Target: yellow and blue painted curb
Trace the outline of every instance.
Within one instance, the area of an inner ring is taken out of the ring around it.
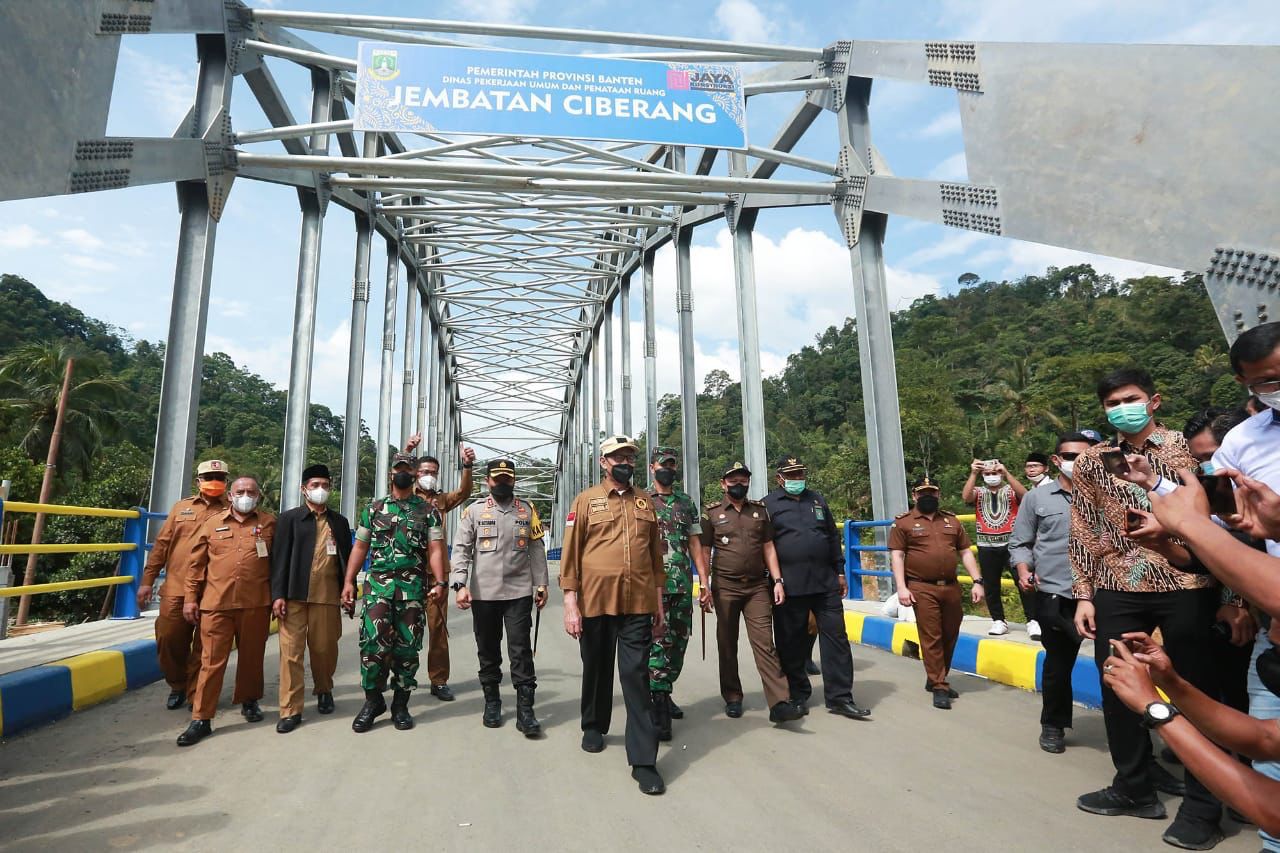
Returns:
[[[1038,647],[1002,640],[985,638],[962,633],[958,639],[952,662],[953,670],[983,677],[993,681],[1035,692],[1042,691],[1044,650]],[[850,642],[881,649],[899,655],[916,657],[919,640],[916,624],[853,611],[845,611],[846,628]],[[1072,671],[1073,698],[1076,703],[1095,708],[1101,705],[1100,679],[1095,661],[1090,656],[1079,656]],[[908,654],[907,642],[915,646]]]
[[[52,722],[121,694],[163,679],[158,660],[155,639],[139,639],[0,675],[0,737],[11,736],[26,729]],[[270,631],[275,634],[278,625],[273,618]]]

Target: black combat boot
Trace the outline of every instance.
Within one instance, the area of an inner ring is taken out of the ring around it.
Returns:
[[[395,729],[403,731],[414,728],[414,721],[407,709],[410,691],[402,689],[396,689],[393,694],[393,700],[391,706],[391,714]]]
[[[670,710],[670,694],[663,692],[652,692],[653,706],[653,721],[657,731],[659,741],[666,742],[672,740],[672,718]]]
[[[496,728],[502,726],[500,690],[498,684],[483,684],[482,688],[485,702],[482,722],[485,727]]]
[[[352,726],[353,731],[360,733],[368,732],[372,727],[376,718],[386,712],[387,708],[381,690],[365,690],[365,702],[353,721]]]
[[[517,709],[516,724],[517,730],[523,733],[528,738],[533,739],[542,737],[542,728],[534,713],[534,703],[535,687],[531,685],[517,686]]]

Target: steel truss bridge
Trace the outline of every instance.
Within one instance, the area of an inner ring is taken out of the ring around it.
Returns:
[[[1203,272],[1226,336],[1280,315],[1279,112],[1269,108],[1280,85],[1280,48],[838,40],[822,47],[792,47],[627,33],[249,8],[236,0],[45,0],[0,5],[0,201],[164,183],[176,186],[181,218],[154,462],[152,506],[162,511],[184,493],[190,478],[216,231],[236,179],[264,181],[296,188],[301,222],[283,470],[284,483],[298,482],[306,454],[321,234],[336,204],[353,215],[355,252],[342,484],[356,480],[361,395],[369,297],[375,278],[386,288],[377,433],[378,471],[386,471],[391,442],[417,428],[446,468],[456,465],[459,439],[524,461],[524,493],[561,505],[594,478],[601,433],[657,432],[654,260],[660,246],[675,244],[685,480],[699,494],[691,243],[696,226],[724,222],[732,233],[747,464],[767,471],[752,236],[761,210],[811,205],[834,214],[849,251],[875,510],[883,518],[907,506],[883,244],[888,215]],[[788,97],[794,106],[761,142],[742,152],[528,137],[356,132],[351,121],[357,39],[456,46],[476,37],[526,49],[536,40],[576,44],[590,56],[743,64],[749,116],[762,96]],[[872,82],[883,78],[955,90],[970,182],[945,182],[897,176],[872,141],[869,107]],[[193,33],[199,72],[190,112],[171,138],[104,136],[122,34]],[[632,287],[638,277],[643,304],[645,413],[632,413],[630,342]],[[272,71],[287,62],[309,71],[311,114],[295,116]],[[795,149],[824,111],[834,114],[838,133],[822,145],[823,159],[796,154]],[[231,113],[232,88],[246,85],[271,126],[243,128]],[[374,239],[386,242],[385,279],[374,266]],[[344,49],[323,51],[304,37],[315,32]],[[343,513],[355,512],[356,489],[342,489]],[[402,411],[391,412],[392,386],[403,383]],[[393,358],[399,333],[404,346],[399,378]]]

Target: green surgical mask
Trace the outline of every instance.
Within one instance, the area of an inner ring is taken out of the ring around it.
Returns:
[[[1140,432],[1147,426],[1151,419],[1151,415],[1147,412],[1147,402],[1134,402],[1132,403],[1122,403],[1107,410],[1107,418],[1110,424],[1120,432],[1133,435]]]
[[[784,480],[784,489],[789,495],[796,496],[800,495],[806,489],[806,480],[802,479],[797,480],[793,479]]]

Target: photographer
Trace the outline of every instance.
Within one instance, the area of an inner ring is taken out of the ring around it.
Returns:
[[[1013,574],[1010,563],[1008,543],[1019,509],[1019,503],[1028,491],[998,459],[976,460],[971,461],[970,473],[962,489],[962,500],[974,506],[978,561],[981,571],[984,590],[989,592],[987,606],[992,621],[988,635],[1001,636],[1009,633],[1002,600],[1002,580],[1005,573]],[[1020,590],[1030,639],[1040,639],[1040,627],[1035,619],[1034,598],[1030,593]],[[975,485],[979,475],[982,479],[982,485]]]

